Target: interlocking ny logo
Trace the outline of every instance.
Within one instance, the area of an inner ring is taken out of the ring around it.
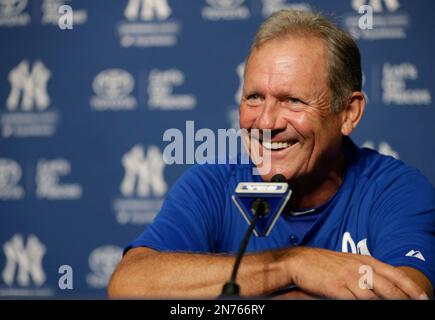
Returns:
[[[171,13],[171,9],[166,0],[129,0],[128,4],[124,12],[125,17],[129,20],[135,20],[139,18],[139,15],[142,20],[154,20],[152,19],[164,20],[168,18]]]
[[[51,72],[44,65],[41,61],[36,61],[33,65],[32,69],[30,72],[29,63],[27,60],[23,60],[18,66],[11,70],[8,78],[11,86],[11,90],[6,102],[7,108],[11,111],[16,110],[19,104],[20,98],[22,96],[21,105],[23,111],[30,111],[35,105],[38,110],[44,110],[50,105],[50,99],[47,93],[47,83],[51,76]]]
[[[345,232],[343,235],[342,242],[342,252],[346,253],[348,252],[356,254],[365,255],[370,255],[371,257],[371,254],[368,248],[367,242],[367,238],[365,238],[361,240],[355,244],[355,242],[352,238],[349,232]]]
[[[373,8],[373,12],[381,12],[383,11],[383,7],[382,3],[384,3],[387,10],[391,12],[395,12],[400,6],[399,0],[353,0],[352,2],[352,6],[354,10],[358,11],[359,8],[364,5],[368,5]]]
[[[144,155],[144,149],[142,145],[135,145],[132,149],[123,156],[122,161],[125,170],[125,174],[120,187],[122,194],[127,197],[133,196],[135,194],[140,197],[145,197],[149,195],[151,190],[152,189],[155,196],[161,196],[167,191],[167,186],[163,178],[163,171],[165,164],[163,160],[163,156],[159,148],[155,146],[150,146],[149,145],[146,158]]]
[[[30,285],[30,278],[32,278],[35,285],[40,286],[45,282],[46,276],[42,267],[42,259],[46,252],[46,248],[35,235],[30,234],[27,239],[27,245],[24,247],[24,240],[22,234],[15,234],[9,241],[5,243],[3,247],[5,255],[7,259],[2,275],[3,281],[10,286],[14,284],[14,280],[16,275],[16,280],[19,286],[25,287]]]

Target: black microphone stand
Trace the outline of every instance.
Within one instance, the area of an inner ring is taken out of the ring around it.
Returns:
[[[267,201],[261,198],[257,198],[252,204],[251,209],[254,213],[254,216],[249,225],[249,227],[240,245],[239,249],[234,265],[231,277],[229,281],[223,286],[222,293],[220,298],[226,298],[224,297],[234,298],[239,297],[240,293],[240,286],[236,282],[237,273],[242,259],[246,250],[249,240],[256,225],[258,219],[269,214],[269,206]],[[281,174],[277,174],[272,177],[271,182],[286,182],[286,178]]]
[[[238,297],[240,293],[240,286],[236,282],[237,273],[243,256],[244,256],[245,251],[252,233],[256,225],[258,218],[263,216],[268,213],[267,202],[260,198],[256,199],[252,205],[252,209],[255,213],[253,218],[250,223],[249,227],[241,243],[237,254],[232,273],[230,280],[223,286],[222,293],[221,297]]]

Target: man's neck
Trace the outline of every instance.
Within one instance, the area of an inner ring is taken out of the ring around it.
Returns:
[[[346,169],[346,159],[343,153],[340,151],[335,161],[329,161],[330,165],[329,168],[322,168],[322,172],[327,172],[327,174],[322,175],[318,173],[314,173],[311,178],[298,179],[298,181],[290,182],[290,186],[293,191],[293,193],[289,202],[288,207],[295,209],[304,209],[317,207],[325,203],[335,195],[343,182]]]

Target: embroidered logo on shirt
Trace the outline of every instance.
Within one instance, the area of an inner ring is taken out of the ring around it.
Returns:
[[[342,252],[346,253],[350,253],[363,255],[367,255],[371,256],[371,254],[368,248],[367,242],[367,238],[360,240],[356,245],[355,242],[352,238],[349,232],[345,232],[343,235],[342,242]]]
[[[409,251],[406,255],[406,256],[410,257],[414,257],[423,261],[426,261],[424,257],[421,252],[417,250],[418,251],[414,250]]]

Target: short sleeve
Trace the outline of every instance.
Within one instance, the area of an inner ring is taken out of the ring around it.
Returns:
[[[423,175],[417,169],[409,169],[390,181],[384,181],[379,196],[375,201],[372,210],[372,226],[370,234],[373,241],[372,254],[375,258],[394,266],[406,266],[414,268],[425,274],[435,289],[435,190]]]
[[[141,235],[124,249],[124,254],[130,249],[136,247],[147,247],[159,251],[184,252],[214,252],[216,234],[220,224],[220,218],[223,206],[224,196],[224,182],[218,165],[195,165],[187,170],[168,193],[160,211],[151,225],[147,227]]]

